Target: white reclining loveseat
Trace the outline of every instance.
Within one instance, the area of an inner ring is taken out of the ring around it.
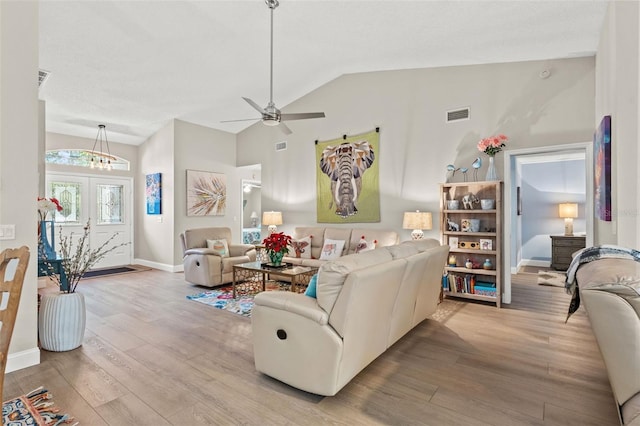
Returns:
[[[317,298],[291,292],[268,291],[256,294],[252,317],[252,330],[256,370],[304,391],[327,396],[334,395],[365,367],[415,326],[435,312],[439,299],[443,272],[449,249],[434,239],[424,239],[381,248],[328,261],[320,267],[317,279]]]

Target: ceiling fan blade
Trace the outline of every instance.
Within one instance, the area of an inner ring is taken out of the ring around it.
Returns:
[[[244,97],[242,97],[245,101],[251,105],[251,106],[262,114],[266,113],[265,112],[265,110],[252,100],[248,98]]]
[[[306,119],[320,118],[324,118],[325,114],[322,112],[317,112],[313,113],[282,113],[281,116],[281,120],[286,121]]]
[[[262,119],[258,117],[256,118],[251,118],[232,120],[227,120],[219,121],[222,123],[236,122],[245,121],[254,121]]]
[[[278,127],[284,134],[288,135],[292,134],[292,132],[284,123],[280,122],[278,126]]]

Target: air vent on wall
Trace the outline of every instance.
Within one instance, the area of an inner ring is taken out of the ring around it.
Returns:
[[[464,120],[468,120],[469,118],[470,113],[470,109],[471,108],[467,107],[465,108],[449,111],[447,111],[446,123]]]
[[[283,141],[281,142],[277,142],[275,145],[275,151],[282,151],[287,149],[287,141]]]
[[[39,88],[43,86],[50,74],[50,72],[45,70],[39,70],[39,74],[38,81]]]

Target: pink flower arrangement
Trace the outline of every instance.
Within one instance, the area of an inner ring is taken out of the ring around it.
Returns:
[[[500,134],[498,135],[485,138],[479,141],[477,146],[479,151],[483,152],[488,155],[492,157],[499,152],[507,145],[505,143],[508,139],[506,135]]]
[[[57,211],[59,212],[63,210],[63,208],[60,203],[56,198],[52,197],[51,198],[37,197],[38,212],[40,221],[44,221],[47,217],[49,212]]]

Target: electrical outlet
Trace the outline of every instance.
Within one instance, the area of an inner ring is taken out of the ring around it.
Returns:
[[[15,226],[16,225],[13,224],[9,225],[0,225],[0,240],[11,240],[15,239]]]

